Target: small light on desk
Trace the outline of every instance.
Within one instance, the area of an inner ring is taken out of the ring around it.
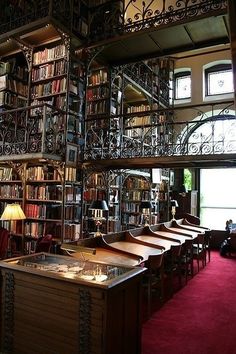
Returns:
[[[178,207],[178,203],[177,200],[171,200],[171,208],[172,220],[175,220],[176,208]]]
[[[103,235],[102,234],[100,230],[100,226],[102,223],[103,215],[103,211],[108,211],[108,207],[106,201],[104,200],[96,200],[92,202],[89,208],[90,210],[94,210],[94,213],[93,218],[95,222],[95,224],[97,228],[95,235],[95,237]]]

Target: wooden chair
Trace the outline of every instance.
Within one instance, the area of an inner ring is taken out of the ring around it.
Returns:
[[[148,316],[149,318],[151,314],[152,304],[152,294],[155,290],[160,292],[159,297],[162,303],[164,299],[164,266],[163,257],[164,253],[163,253],[159,255],[150,255],[148,259],[149,260],[144,263],[147,268],[146,272],[144,274],[143,281],[143,285],[144,289],[147,289],[147,308]]]
[[[179,287],[180,289],[182,285],[181,266],[181,257],[182,245],[177,246],[179,247],[172,247],[170,251],[171,252],[166,253],[165,257],[164,258],[164,270],[165,276],[166,274],[168,279],[169,277],[169,281],[168,283],[170,284],[168,288],[171,297],[174,293],[174,289],[175,277],[176,275],[178,278]]]
[[[6,229],[2,227],[0,227],[0,259],[5,259],[7,256],[8,247],[9,243],[9,231]]]
[[[36,253],[41,252],[50,252],[50,251],[52,244],[52,235],[48,234],[48,235],[42,237],[38,239],[36,246],[36,250],[35,251]]]
[[[193,244],[193,259],[197,260],[197,268],[199,273],[200,267],[200,261],[202,261],[202,269],[206,264],[206,257],[207,247],[205,234],[199,234],[196,240]]]
[[[181,273],[184,275],[185,279],[185,285],[188,281],[188,278],[189,274],[192,278],[193,276],[193,246],[193,241],[191,240],[185,240],[187,241],[183,244],[181,252],[180,261]]]

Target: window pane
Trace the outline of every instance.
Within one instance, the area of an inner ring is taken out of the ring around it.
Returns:
[[[236,222],[236,190],[235,186],[236,174],[236,169],[226,168],[220,169],[201,169],[200,180],[201,185],[200,196],[200,212],[201,224],[211,228],[216,229],[223,230],[225,227],[226,220],[232,219],[235,224]]]
[[[176,99],[180,99],[189,98],[191,97],[191,79],[190,74],[189,76],[185,76],[179,77],[176,78]]]
[[[222,94],[227,93],[233,92],[233,79],[232,70],[227,70],[229,71],[225,71],[213,72],[208,74],[208,95]]]

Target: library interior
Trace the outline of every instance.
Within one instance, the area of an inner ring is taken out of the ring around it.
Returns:
[[[153,315],[154,301],[158,301],[160,307],[170,299],[211,261],[211,249],[217,249],[233,230],[236,220],[234,181],[236,158],[235,77],[236,63],[236,6],[233,0],[70,0],[1,0],[2,10],[0,14],[0,219],[1,325],[0,352],[22,354],[42,353],[73,354],[140,354],[143,317],[149,318]],[[236,252],[236,241],[232,238],[231,248]],[[230,221],[230,227],[226,229],[226,222]],[[32,339],[29,344],[29,331]]]

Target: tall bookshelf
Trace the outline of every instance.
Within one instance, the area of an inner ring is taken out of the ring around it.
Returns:
[[[11,202],[11,197],[18,201],[13,193],[21,188],[23,192],[19,200],[26,215],[22,232],[23,242],[20,248],[22,253],[30,253],[34,251],[38,238],[47,234],[52,234],[55,247],[62,242],[74,240],[81,236],[82,202],[82,188],[80,163],[84,140],[84,124],[85,66],[79,50],[75,51],[74,45],[78,46],[78,39],[67,33],[59,27],[49,24],[42,28],[34,30],[33,47],[30,40],[27,46],[28,33],[24,34],[24,46],[20,40],[12,40],[14,50],[6,48],[5,54],[1,56],[0,69],[0,111],[6,112],[2,119],[4,123],[3,144],[3,151],[7,152],[7,156],[0,156],[0,171],[6,170],[9,161],[12,171],[17,166],[21,166],[21,173],[19,182],[12,183],[10,179],[0,180],[0,187],[4,192],[8,190],[11,195],[5,200]],[[12,136],[23,137],[18,146],[10,147],[15,142],[7,140],[7,128]],[[86,32],[87,11],[86,2],[79,1],[77,10],[82,11],[80,6],[84,6],[84,25],[80,23]],[[20,145],[30,147],[26,154],[17,153],[12,164],[12,155]],[[1,203],[6,203],[1,194]],[[10,108],[13,113],[8,114]],[[18,135],[11,132],[18,131]],[[9,117],[14,117],[10,122]],[[17,109],[22,106],[21,110]]]
[[[20,203],[26,216],[22,229],[19,222],[13,233],[14,239],[21,238],[22,242],[18,242],[18,250],[23,253],[30,253],[34,251],[38,239],[43,236],[49,234],[53,236],[54,246],[59,245],[60,243],[78,239],[81,232],[81,214],[82,204],[81,200],[82,190],[81,182],[78,182],[77,170],[72,167],[66,167],[64,163],[60,164],[52,161],[48,161],[45,163],[30,163],[26,162],[15,166],[21,171],[20,175],[16,173],[14,168],[5,166],[0,167],[0,187],[1,195],[0,199],[1,213],[2,213],[7,203]],[[3,226],[9,229],[8,221],[3,221]]]
[[[168,138],[168,125],[166,124],[172,120],[172,116],[171,111],[167,111],[168,108],[172,109],[173,103],[173,96],[171,92],[172,85],[171,82],[173,76],[174,64],[173,60],[169,58],[164,58],[138,62],[124,67],[124,98],[125,96],[124,105],[123,127],[124,141],[131,144],[132,142],[138,144],[143,151],[149,153],[153,150],[153,146],[158,146],[158,140],[162,144],[162,140]]]
[[[28,75],[27,64],[25,59],[22,53],[18,53],[17,55],[8,57],[6,61],[0,61],[0,110],[5,110],[22,107],[26,106],[28,101]]]
[[[137,227],[143,224],[143,218],[142,211],[140,207],[142,201],[151,201],[151,183],[150,178],[148,173],[142,176],[140,172],[140,175],[130,173],[125,176],[122,189],[122,208],[121,206],[122,214],[122,229],[129,229]]]
[[[90,234],[91,236],[96,231],[96,227],[94,217],[94,211],[90,209],[90,207],[93,201],[101,200],[105,200],[108,207],[108,211],[103,211],[103,216],[101,228],[101,232],[105,234],[107,233],[116,232],[120,231],[121,227],[121,218],[120,211],[122,179],[122,175],[119,171],[94,172],[89,171],[87,176],[85,173],[83,192],[84,190],[83,199],[83,229],[85,236]]]

